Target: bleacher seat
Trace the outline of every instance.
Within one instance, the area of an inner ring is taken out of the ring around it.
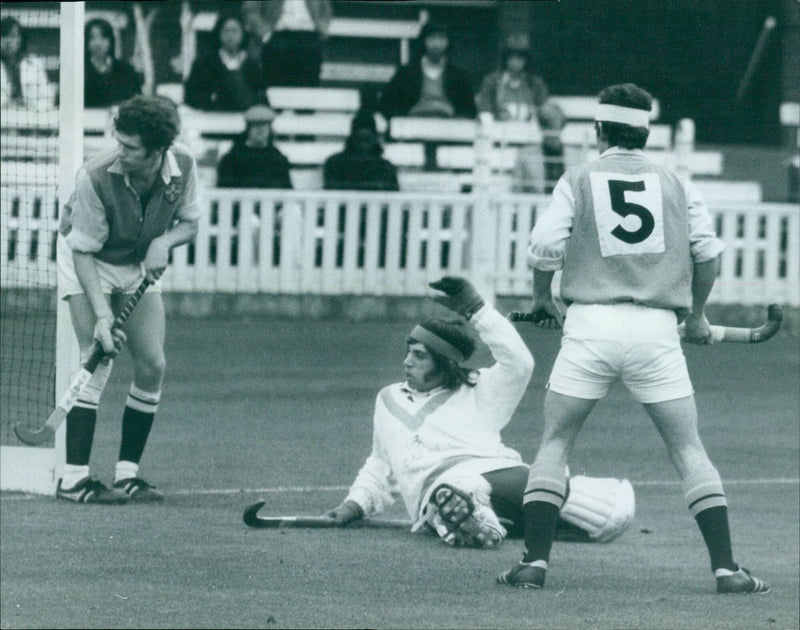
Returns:
[[[157,95],[167,97],[176,104],[179,105],[184,103],[184,85],[181,83],[161,83],[156,86],[155,91]]]
[[[288,141],[276,141],[275,145],[287,158],[292,166],[311,165],[320,165],[330,156],[342,150],[344,142],[338,141],[294,142]]]
[[[679,166],[685,169],[694,176],[717,176],[722,175],[724,158],[723,154],[719,151],[694,151],[680,158],[673,152],[657,151],[653,151],[646,149],[644,154],[653,162],[673,169]],[[678,164],[679,159],[683,160],[683,164]]]
[[[760,203],[762,200],[762,187],[760,183],[755,181],[741,181],[709,180],[697,179],[692,182],[703,197],[706,203],[734,202],[745,203]]]
[[[425,161],[424,146],[420,143],[391,142],[384,145],[384,150],[383,157],[399,168],[423,168]]]
[[[796,102],[785,102],[780,105],[779,115],[781,124],[785,126],[793,126],[795,127],[800,126],[800,103]]]
[[[86,108],[83,112],[84,133],[92,135],[110,135],[113,129],[113,110],[102,108]]]
[[[360,93],[357,89],[347,88],[307,87],[283,87],[275,86],[267,88],[266,94],[270,107],[278,111],[287,110],[301,110],[355,112],[360,108]]]
[[[470,170],[474,169],[476,154],[473,146],[468,145],[444,145],[436,148],[436,164],[438,168],[452,170]],[[491,153],[490,164],[493,169],[502,170],[511,170],[516,162],[518,154],[518,148],[514,147],[495,148]]]
[[[289,112],[278,115],[273,122],[273,131],[276,136],[285,136],[289,137],[302,136],[328,137],[343,138],[348,136],[350,129],[351,115],[342,113],[333,113],[327,112],[308,114],[296,114]]]
[[[290,169],[290,178],[293,190],[321,190],[323,187],[323,176],[321,167],[313,168],[294,168]]]
[[[423,140],[472,143],[475,139],[477,132],[477,121],[473,119],[447,119],[424,117],[395,117],[390,120],[390,136],[396,140]]]
[[[398,40],[400,63],[407,63],[410,58],[410,42],[417,37],[427,17],[427,11],[420,11],[418,20],[383,19],[333,17],[330,23],[328,33],[328,38],[355,38],[393,40]],[[329,82],[362,83],[384,83],[388,81],[395,69],[395,65],[362,61],[350,61],[324,60],[321,69],[321,80]],[[186,51],[197,51],[196,41],[197,33],[211,31],[217,18],[217,13],[204,11],[196,14],[191,21],[189,32],[185,35],[187,42]],[[190,60],[184,59],[184,67],[190,67]]]
[[[390,81],[396,69],[396,65],[388,64],[353,62],[339,62],[327,61],[322,64],[320,72],[320,80],[326,82],[373,83],[384,84]]]

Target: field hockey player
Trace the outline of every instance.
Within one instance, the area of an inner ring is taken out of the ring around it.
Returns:
[[[551,372],[544,405],[544,432],[524,496],[525,550],[523,560],[498,576],[498,583],[525,588],[543,588],[558,517],[567,493],[566,466],[579,431],[598,400],[604,398],[612,382],[620,380],[650,416],[681,479],[684,497],[706,543],[718,593],[764,593],[771,586],[738,566],[733,557],[726,499],[719,473],[710,460],[698,433],[697,409],[677,327],[684,320],[685,341],[704,344],[713,341],[704,309],[717,274],[723,243],[716,237],[708,210],[694,187],[667,169],[649,162],[642,150],[647,142],[652,95],[633,84],[620,84],[601,91],[595,125],[600,159],[570,168],[555,186],[551,203],[538,218],[531,235],[528,257],[534,271],[531,313],[542,312],[564,326],[562,345]],[[554,273],[561,268],[560,294],[568,306],[566,321],[554,301],[551,288]]]
[[[522,535],[522,495],[530,471],[518,452],[503,444],[500,433],[512,417],[526,389],[534,366],[533,356],[512,324],[479,295],[470,282],[461,278],[445,277],[429,286],[443,292],[436,300],[465,319],[426,319],[410,331],[404,363],[405,380],[383,388],[376,398],[373,422],[373,448],[343,502],[327,514],[341,526],[382,512],[400,497],[416,531],[433,531],[451,546],[496,548],[507,535]],[[628,480],[575,476],[570,479],[571,493],[561,512],[559,528],[561,539],[608,542],[620,536],[631,523],[635,510],[633,490]],[[474,370],[464,365],[476,348],[472,327],[497,361],[489,367]]]
[[[134,376],[122,418],[122,434],[113,485],[110,489],[90,474],[89,464],[100,398],[113,365],[110,358],[99,365],[66,418],[66,466],[57,486],[57,498],[82,503],[120,504],[129,501],[161,501],[164,495],[139,476],[139,465],[160,400],[165,363],[164,353],[165,315],[158,280],[168,264],[170,249],[194,239],[202,207],[197,198],[197,166],[188,148],[173,143],[179,132],[179,118],[175,106],[165,98],[138,96],[120,105],[114,122],[117,145],[93,157],[78,171],[75,189],[61,219],[58,240],[58,265],[60,296],[68,301],[72,324],[85,359],[97,339],[111,356],[124,338],[112,334],[114,315],[145,278],[154,282],[131,313],[126,325],[127,345],[133,361]]]

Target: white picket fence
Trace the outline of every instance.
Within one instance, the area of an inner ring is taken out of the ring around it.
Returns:
[[[525,251],[537,209],[547,204],[547,196],[499,194],[495,195],[467,194],[376,193],[327,191],[315,192],[214,189],[205,191],[206,208],[195,243],[174,250],[171,267],[163,280],[166,291],[414,296],[427,294],[427,283],[445,274],[486,277],[495,295],[522,296],[530,294],[531,274],[525,262]],[[771,302],[800,307],[800,208],[787,204],[728,204],[711,206],[718,232],[726,244],[721,273],[710,301],[716,303],[761,304]],[[54,191],[2,189],[1,253],[2,287],[55,285],[54,241],[57,225]]]

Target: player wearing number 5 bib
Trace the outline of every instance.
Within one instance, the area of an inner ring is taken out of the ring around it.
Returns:
[[[650,162],[642,152],[647,139],[652,96],[632,83],[607,87],[600,95],[595,124],[600,158],[567,171],[555,187],[552,201],[533,228],[527,257],[534,270],[532,312],[544,311],[564,326],[562,345],[551,374],[545,399],[543,437],[530,473],[523,500],[526,551],[523,560],[497,578],[499,583],[535,589],[543,587],[558,516],[566,491],[565,469],[573,444],[588,414],[614,381],[620,380],[650,415],[681,478],[684,496],[707,544],[718,592],[767,592],[769,585],[740,568],[733,559],[725,493],[719,476],[698,436],[695,400],[677,330],[678,321],[686,320],[686,341],[710,344],[710,328],[703,311],[717,273],[722,244],[716,237],[708,211],[694,188],[670,171]],[[551,287],[554,272],[561,269],[561,295],[568,308],[565,320],[552,298]]]

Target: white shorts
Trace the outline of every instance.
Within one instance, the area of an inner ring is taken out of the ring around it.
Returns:
[[[656,403],[691,396],[693,391],[677,330],[677,318],[675,312],[626,303],[609,305],[593,305],[573,304],[568,308],[560,351],[553,366],[548,386],[552,391],[577,398],[594,400],[603,398],[614,381],[620,380],[639,403]]]
[[[122,293],[134,293],[144,278],[143,266],[137,264],[125,265],[114,265],[95,258],[95,262],[103,294]],[[65,299],[70,296],[85,293],[77,277],[74,266],[72,251],[60,233],[57,238],[57,259],[58,291],[59,299]],[[160,279],[147,289],[147,293],[161,293]]]

